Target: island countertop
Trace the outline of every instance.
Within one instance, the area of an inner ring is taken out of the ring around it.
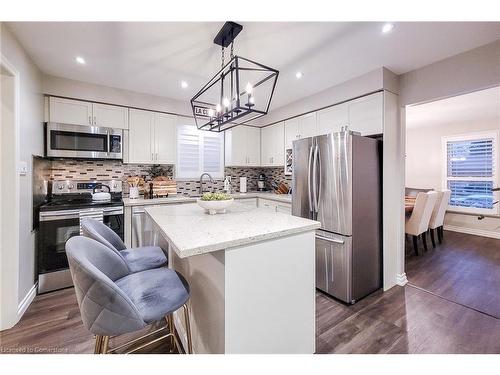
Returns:
[[[181,258],[222,250],[253,243],[283,237],[290,235],[314,230],[320,227],[319,222],[261,208],[252,208],[235,201],[227,210],[226,214],[208,215],[198,204],[168,205],[144,208],[146,212],[169,242],[176,254]]]

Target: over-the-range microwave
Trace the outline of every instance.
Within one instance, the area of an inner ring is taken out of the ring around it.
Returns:
[[[81,125],[71,125],[59,123],[47,123],[45,136],[46,146],[46,156],[51,157],[78,158],[111,159],[123,159],[123,130],[119,129]]]

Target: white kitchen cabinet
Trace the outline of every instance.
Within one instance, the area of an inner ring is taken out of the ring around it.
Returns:
[[[154,140],[153,136],[154,132],[154,119],[155,115],[154,112],[146,111],[142,110],[130,109],[129,115],[128,158],[129,163],[153,164],[154,160]]]
[[[77,125],[87,125],[92,126],[93,124],[92,103],[83,101],[53,97],[49,97],[49,122]]]
[[[93,119],[94,125],[101,127],[117,128],[124,129],[128,129],[129,127],[128,114],[129,116],[129,109],[125,107],[116,106],[104,104],[97,103],[93,103],[92,106]]]
[[[130,109],[130,114],[128,142],[128,163],[154,164],[175,164],[176,150],[176,116],[160,113],[142,110]]]
[[[327,134],[333,132],[337,132],[341,130],[341,127],[347,126],[349,120],[348,107],[347,103],[341,103],[343,104],[336,105],[332,107],[326,108],[317,112],[317,119],[318,135]]]
[[[276,124],[262,128],[261,131],[261,166],[284,166],[284,124],[285,123],[281,122]]]
[[[362,136],[367,135],[383,134],[383,92],[379,92],[377,93],[362,97],[348,102],[348,120],[349,130],[360,132]]]
[[[317,135],[317,125],[316,112],[313,112],[285,121],[285,149],[292,149],[292,142],[297,139],[311,137]]]
[[[238,126],[225,131],[225,166],[260,166],[260,151],[261,147],[260,134],[260,128],[245,126]]]
[[[175,164],[176,156],[176,123],[177,119],[176,116],[160,113],[155,113],[154,130],[153,139],[154,137],[154,161],[158,164]]]
[[[258,207],[261,208],[267,209],[276,212],[281,212],[289,214],[291,214],[291,203],[279,202],[272,200],[258,197]]]

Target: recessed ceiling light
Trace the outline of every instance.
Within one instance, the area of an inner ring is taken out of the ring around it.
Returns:
[[[80,56],[77,56],[75,60],[76,60],[76,62],[80,64],[84,64],[86,63],[84,58]]]
[[[295,75],[297,79],[301,79],[303,77],[303,73],[301,71],[297,71]]]
[[[383,25],[382,29],[382,33],[388,33],[392,31],[394,27],[394,24],[390,23],[387,23]]]
[[[181,87],[183,88],[187,88],[188,87],[188,83],[185,81],[181,81]]]

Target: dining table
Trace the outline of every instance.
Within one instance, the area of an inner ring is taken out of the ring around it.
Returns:
[[[416,197],[410,196],[405,196],[405,214],[410,216],[413,211],[415,203]]]

